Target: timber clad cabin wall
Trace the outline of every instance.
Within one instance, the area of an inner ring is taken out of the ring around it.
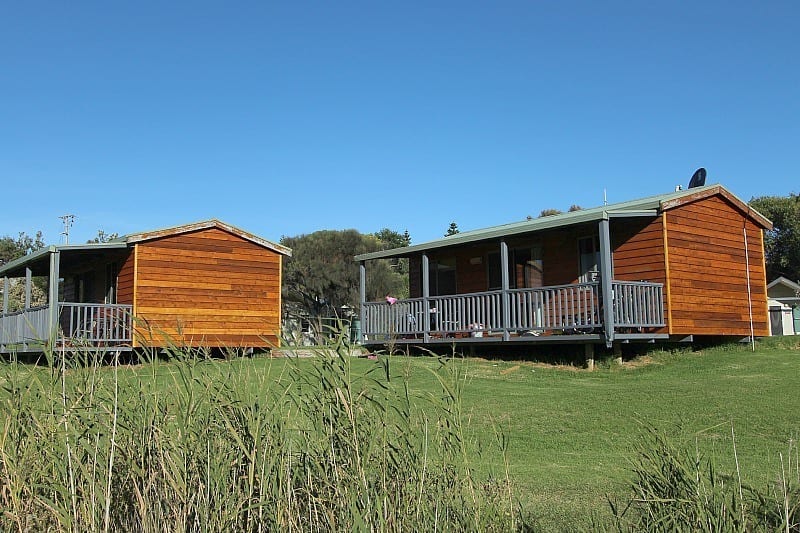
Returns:
[[[171,341],[182,345],[217,347],[266,347],[278,345],[280,326],[280,279],[281,255],[216,227],[142,242],[137,245],[136,315],[141,324],[146,323],[149,329],[146,333],[140,324],[137,332],[147,344],[166,345]]]
[[[759,336],[769,335],[764,278],[764,263],[761,228],[732,204],[717,195],[671,209],[666,212],[671,299],[671,332],[675,334],[718,335],[739,335],[746,336],[750,334],[745,251],[743,227],[747,229],[754,335]]]
[[[612,242],[614,271],[613,276],[615,280],[628,281],[646,281],[656,283],[666,283],[666,273],[663,236],[663,227],[661,217],[654,218],[618,220],[612,221],[610,230]]]
[[[662,217],[651,218],[617,219],[611,222],[610,229],[612,248],[613,279],[623,281],[645,281],[666,284],[667,278]],[[666,290],[664,296],[664,314],[668,317],[668,304]],[[667,333],[669,328],[662,328],[655,331],[659,333]]]
[[[133,300],[134,260],[134,248],[127,255],[119,264],[119,271],[117,279],[117,304],[133,305]]]
[[[541,233],[525,238],[518,238],[507,241],[510,253],[515,249],[537,246],[542,248],[543,285],[548,286],[577,283],[579,275],[578,238],[598,235],[595,226],[582,226],[575,228],[563,229]],[[489,254],[500,253],[500,243],[495,243],[451,250],[431,252],[428,257],[432,265],[439,258],[456,258],[456,286],[458,294],[481,292],[488,291],[488,268]],[[409,267],[409,282],[410,298],[422,297],[421,278],[421,255],[410,256]],[[517,286],[521,288],[524,284],[524,272],[519,268],[517,273]],[[472,264],[473,258],[480,258],[480,263]]]

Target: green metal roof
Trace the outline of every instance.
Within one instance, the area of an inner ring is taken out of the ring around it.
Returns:
[[[13,277],[18,274],[24,274],[24,269],[38,262],[45,261],[48,255],[55,252],[82,252],[126,248],[128,244],[117,242],[110,242],[106,243],[95,243],[72,245],[51,245],[35,251],[0,266],[0,277],[7,276]]]
[[[722,191],[728,196],[745,205],[741,200],[718,184],[714,184],[623,202],[533,219],[480,229],[462,232],[448,237],[406,247],[373,252],[356,256],[355,260],[359,261],[406,256],[418,252],[476,242],[485,241],[526,233],[536,232],[554,228],[571,226],[620,216],[656,216],[664,203],[695,195],[703,196]]]
[[[235,227],[215,219],[146,232],[121,236],[104,243],[93,243],[70,245],[51,245],[9,262],[0,266],[0,277],[24,275],[26,267],[48,261],[49,254],[56,252],[73,252],[77,253],[126,248],[137,242],[175,234],[213,227],[224,229],[254,243],[287,256],[291,256],[291,249],[276,243],[266,240]]]

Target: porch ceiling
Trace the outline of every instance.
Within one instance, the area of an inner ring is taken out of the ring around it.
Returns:
[[[100,243],[98,244],[50,246],[32,253],[0,266],[0,277],[8,277],[13,278],[25,276],[26,268],[31,268],[32,276],[48,276],[50,271],[49,267],[50,253],[60,252],[59,270],[61,274],[80,271],[86,269],[86,265],[94,264],[107,258],[112,260],[121,255],[129,246],[124,243]]]

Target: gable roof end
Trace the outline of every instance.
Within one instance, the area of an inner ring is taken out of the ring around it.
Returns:
[[[767,287],[769,289],[779,285],[782,285],[792,290],[796,291],[800,291],[800,284],[794,282],[785,277],[781,276],[768,284]]]
[[[131,234],[118,238],[124,242],[130,244],[152,240],[169,236],[177,235],[212,228],[216,228],[235,235],[248,241],[286,256],[291,256],[292,252],[290,248],[267,240],[216,219],[209,220],[152,231]]]
[[[772,222],[748,204],[720,185],[714,185],[702,188],[688,189],[685,194],[674,198],[666,199],[661,202],[661,209],[666,211],[689,203],[717,195],[726,199],[738,209],[748,216],[765,229],[770,230],[773,228]]]

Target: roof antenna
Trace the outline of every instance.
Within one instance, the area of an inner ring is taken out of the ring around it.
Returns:
[[[604,187],[603,194],[603,200],[604,206],[607,205],[608,205],[607,198],[607,192],[605,188]]]
[[[69,235],[70,229],[73,224],[76,217],[72,214],[67,214],[59,217],[62,220],[64,229],[61,233],[64,237],[64,244],[67,245],[69,244]]]

